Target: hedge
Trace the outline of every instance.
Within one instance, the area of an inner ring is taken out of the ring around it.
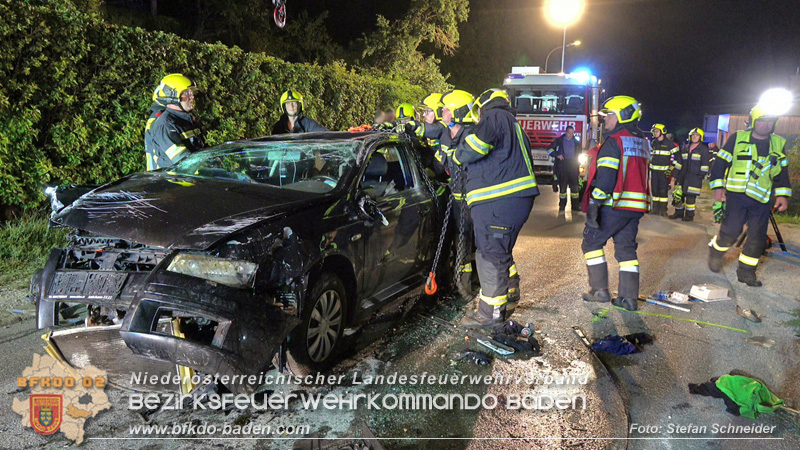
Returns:
[[[45,184],[107,182],[132,172],[144,170],[143,128],[153,89],[165,74],[181,72],[192,76],[204,90],[196,108],[209,143],[267,135],[280,114],[278,100],[282,91],[290,87],[304,94],[306,112],[331,130],[371,122],[376,109],[423,97],[423,89],[403,81],[360,75],[340,64],[325,65],[293,64],[259,53],[247,53],[238,48],[187,40],[171,34],[110,25],[96,15],[84,13],[67,4],[49,3],[44,6],[17,1],[0,0],[0,205],[30,207],[41,203]]]

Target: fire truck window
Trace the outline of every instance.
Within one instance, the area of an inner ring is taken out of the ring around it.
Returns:
[[[509,94],[514,100],[513,104],[519,114],[571,114],[576,115],[584,113],[585,99],[583,93],[583,88],[579,87],[572,88],[570,87],[536,88],[532,89],[523,87],[509,90]]]

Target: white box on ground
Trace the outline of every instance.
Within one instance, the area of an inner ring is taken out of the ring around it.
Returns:
[[[711,301],[726,300],[730,299],[728,296],[728,290],[725,288],[710,284],[705,284],[701,285],[693,285],[689,294],[692,297],[705,301]]]

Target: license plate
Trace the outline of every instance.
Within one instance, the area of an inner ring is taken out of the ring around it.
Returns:
[[[545,153],[533,153],[532,156],[534,160],[549,160],[549,155]]]
[[[109,272],[56,272],[50,287],[48,297],[55,299],[86,299],[109,300],[115,299],[119,294],[127,277],[127,273]]]

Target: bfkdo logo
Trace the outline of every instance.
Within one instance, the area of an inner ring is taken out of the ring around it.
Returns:
[[[60,427],[62,422],[63,412],[63,400],[62,395],[40,394],[35,394],[30,396],[30,419],[32,428],[39,433],[45,435],[54,434]]]
[[[20,424],[24,427],[30,427],[41,435],[51,436],[58,432],[80,444],[85,438],[84,426],[86,421],[94,417],[101,411],[111,408],[111,404],[104,390],[107,384],[107,373],[93,366],[76,368],[61,360],[47,355],[34,354],[32,365],[25,368],[21,376],[16,378],[19,392],[29,390],[27,398],[14,398],[12,402],[12,410],[21,416]]]

